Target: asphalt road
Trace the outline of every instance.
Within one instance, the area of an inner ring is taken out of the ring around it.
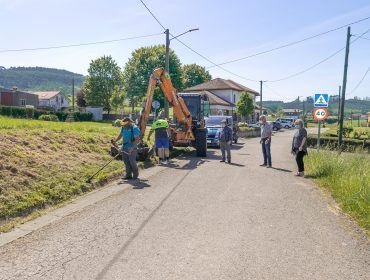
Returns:
[[[0,279],[249,279],[370,279],[370,245],[366,237],[349,218],[339,212],[330,197],[322,192],[308,179],[294,177],[295,163],[289,152],[292,132],[278,132],[272,139],[272,150],[273,170],[258,166],[262,161],[258,139],[251,139],[235,146],[232,152],[232,165],[219,163],[219,150],[211,150],[208,159],[192,157],[179,159],[168,168],[156,167],[157,173],[133,186],[121,183],[122,191],[0,248]]]

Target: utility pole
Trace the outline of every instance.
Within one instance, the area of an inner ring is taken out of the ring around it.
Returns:
[[[165,33],[166,35],[166,46],[165,63],[165,69],[168,74],[169,72],[169,50],[170,44],[169,33],[169,29],[166,29]],[[164,102],[164,112],[165,118],[169,119],[169,104],[167,99],[165,97]]]
[[[303,117],[304,127],[306,125],[305,122],[306,111],[305,106],[305,102],[306,102],[303,98],[302,113],[302,119]]]
[[[341,86],[339,86],[338,101],[338,126],[340,122],[340,113],[341,109],[340,111],[341,105]]]
[[[298,119],[300,117],[300,113],[299,112],[300,108],[299,110],[300,104],[300,100],[298,95],[297,100],[297,109]]]
[[[72,110],[74,113],[75,109],[75,98],[74,83],[74,78],[72,78]]]
[[[261,79],[260,84],[260,117],[263,113],[262,104],[262,94],[263,82]]]
[[[344,71],[343,80],[341,102],[340,121],[339,131],[338,140],[338,152],[341,153],[342,149],[342,144],[343,124],[344,117],[345,99],[346,88],[347,78],[348,65],[349,49],[350,41],[351,33],[350,35],[351,30],[350,25],[347,30],[347,34],[346,49],[345,56]]]

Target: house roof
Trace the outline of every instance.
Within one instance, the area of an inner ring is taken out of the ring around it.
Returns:
[[[231,106],[229,107],[235,106],[235,105],[221,98],[215,94],[210,91],[201,91],[197,92],[193,92],[187,93],[189,92],[183,93],[179,93],[179,95],[184,94],[186,95],[191,94],[199,94],[203,96],[206,95],[211,106],[212,105]]]
[[[64,97],[64,94],[59,91],[38,91],[34,92],[30,92],[35,94],[38,95],[40,100],[48,100],[58,95],[58,94],[62,94]]]
[[[226,80],[221,78],[218,78],[211,80],[204,83],[187,88],[184,90],[185,92],[200,91],[207,90],[205,91],[213,90],[217,90],[230,89],[240,91],[246,91],[257,96],[259,96],[258,92],[251,89],[236,82],[231,80]]]

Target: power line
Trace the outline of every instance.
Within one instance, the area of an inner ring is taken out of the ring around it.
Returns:
[[[144,2],[145,1],[140,0],[140,1],[152,16],[163,29],[166,30],[166,28],[164,26],[158,19],[147,6]]]
[[[73,47],[77,47],[90,45],[94,45],[110,43],[122,41],[137,39],[151,37],[161,35],[164,33],[156,33],[154,34],[153,34],[138,36],[124,38],[109,40],[104,41],[100,41],[85,43],[76,44],[64,45],[54,46],[42,47],[34,48],[14,49],[0,50],[0,53],[13,52],[33,51],[42,50],[56,49]]]
[[[219,68],[226,72],[227,72],[235,76],[245,80],[256,82],[259,82],[256,80],[250,79],[237,74],[226,69],[218,65],[200,53],[184,43],[175,36],[171,34],[169,34],[173,37],[171,38],[174,39],[196,54],[201,57],[205,60]],[[166,30],[166,29],[164,26],[154,14],[148,7],[144,2],[145,1],[141,0],[140,1],[152,16],[163,29]]]
[[[297,76],[307,72],[312,69],[316,67],[330,59],[336,55],[341,52],[346,48],[344,47],[342,47],[342,48],[332,54],[326,58],[315,64],[303,70],[293,74],[279,79],[268,81],[269,82],[277,82],[289,79]]]
[[[370,70],[370,65],[360,81],[358,83],[352,90],[349,94],[350,95],[351,95],[357,90],[364,80]]]
[[[231,74],[235,76],[248,81],[258,82],[260,81],[256,80],[244,77],[222,67],[218,65],[212,61],[208,58],[201,54],[197,51],[192,48],[177,38],[174,39],[176,40],[184,46],[202,58],[207,61],[226,72]],[[171,36],[173,36],[172,33]]]
[[[260,52],[250,55],[232,60],[227,61],[214,65],[208,67],[206,68],[211,68],[222,65],[228,64],[247,59],[264,54],[268,53],[288,47],[304,42],[308,40],[316,38],[327,34],[344,28],[350,25],[353,25],[369,19],[370,19],[370,17],[366,17],[366,18],[361,19],[341,26],[321,33],[312,36],[296,41],[279,46],[265,51]]]
[[[303,70],[293,74],[279,79],[268,81],[269,82],[277,82],[289,79],[297,76],[307,72],[312,69],[315,68],[323,63],[327,61],[336,55],[341,52],[346,48],[344,47],[342,47],[342,48],[332,54],[324,59],[307,68]],[[369,29],[363,33],[350,43],[351,44],[355,43],[358,39],[363,38],[361,37],[370,31],[370,29]]]

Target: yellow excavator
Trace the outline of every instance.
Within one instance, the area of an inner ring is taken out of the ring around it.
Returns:
[[[152,105],[155,88],[157,83],[158,83],[165,97],[172,106],[175,119],[174,127],[171,129],[170,142],[170,146],[194,146],[196,149],[197,156],[203,157],[207,157],[207,129],[205,128],[204,113],[207,102],[206,97],[196,93],[183,93],[179,94],[173,86],[170,76],[162,67],[156,67],[153,71],[150,77],[143,107],[138,125],[141,132],[141,145],[139,145],[138,158],[143,160],[148,156],[147,145],[144,141],[144,136]]]

